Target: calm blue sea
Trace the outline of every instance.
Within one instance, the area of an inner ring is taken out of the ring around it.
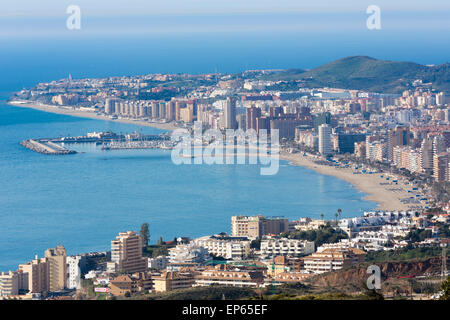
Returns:
[[[176,166],[171,162],[169,151],[124,151],[104,152],[91,145],[80,145],[75,148],[85,152],[69,156],[47,156],[31,152],[18,144],[22,139],[85,134],[92,131],[111,130],[118,132],[129,132],[141,129],[136,126],[112,122],[82,119],[8,106],[5,101],[13,91],[32,86],[39,82],[67,77],[70,72],[75,77],[100,77],[114,75],[160,72],[213,72],[217,69],[221,72],[234,72],[248,68],[311,67],[348,55],[365,54],[381,58],[407,60],[422,57],[416,61],[424,63],[445,63],[445,50],[424,50],[409,36],[402,35],[403,47],[414,47],[418,50],[401,50],[400,44],[394,45],[396,39],[374,34],[371,38],[344,36],[340,37],[326,32],[320,37],[305,37],[304,34],[210,34],[190,36],[157,36],[137,38],[81,38],[0,39],[0,270],[16,269],[17,265],[33,258],[35,254],[42,255],[46,248],[63,243],[70,254],[109,249],[110,240],[120,231],[138,230],[142,222],[149,222],[152,243],[159,238],[172,239],[176,236],[200,236],[224,231],[229,233],[231,215],[245,214],[252,215],[283,216],[293,219],[305,216],[318,217],[322,212],[330,219],[339,207],[343,210],[343,216],[355,216],[376,206],[373,202],[362,201],[363,195],[346,182],[299,167],[291,166],[284,162],[276,176],[260,176],[258,166]],[[430,42],[426,47],[431,47],[443,38],[429,34]],[[158,133],[157,129],[143,128],[144,133]],[[392,46],[382,48],[383,41],[388,41]],[[448,40],[442,43],[448,49]]]

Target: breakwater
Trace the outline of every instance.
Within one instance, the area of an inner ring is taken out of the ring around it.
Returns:
[[[30,140],[25,140],[19,143],[21,144],[21,145],[30,150],[40,153],[44,154],[59,155],[76,154],[77,152],[76,151],[67,149],[57,144],[50,141],[44,140],[40,140],[28,139]]]

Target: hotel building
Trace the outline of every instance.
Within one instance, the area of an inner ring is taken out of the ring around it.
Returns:
[[[263,239],[261,242],[259,254],[266,257],[281,256],[300,256],[313,253],[315,250],[315,246],[313,241],[300,240],[283,238],[281,239],[272,238],[268,239]]]
[[[119,234],[116,239],[111,241],[111,260],[115,265],[117,271],[125,273],[129,273],[142,272],[147,270],[147,259],[142,256],[142,238],[133,231],[127,231]]]
[[[197,245],[206,248],[210,254],[227,259],[239,260],[244,259],[247,257],[250,251],[250,247],[251,241],[247,239],[249,238],[243,237],[213,236],[208,236],[192,240]]]
[[[289,231],[289,224],[288,219],[283,218],[279,217],[271,218],[267,218],[261,215],[256,216],[232,216],[232,236],[237,237],[247,237],[251,239],[261,238],[262,236],[270,234],[278,234]]]
[[[304,258],[304,267],[306,271],[311,272],[318,274],[338,270],[359,263],[363,262],[366,254],[365,252],[359,249],[355,248],[349,248],[347,249],[326,249],[320,252],[316,252],[309,256]]]

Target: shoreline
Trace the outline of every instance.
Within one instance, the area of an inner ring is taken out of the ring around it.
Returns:
[[[406,190],[412,186],[402,184],[403,180],[399,178],[398,185],[390,185],[392,184],[381,185],[380,183],[385,181],[379,176],[386,176],[386,173],[362,174],[353,174],[353,169],[349,168],[339,168],[315,163],[313,157],[309,156],[303,156],[301,152],[293,154],[285,152],[280,152],[280,158],[288,161],[292,165],[302,166],[315,171],[321,174],[332,176],[345,181],[353,185],[358,190],[367,195],[362,199],[374,202],[378,204],[375,210],[396,211],[416,210],[409,207],[412,206],[419,206],[423,207],[423,204],[409,204],[401,202],[400,199],[409,198],[412,194]]]
[[[172,122],[168,123],[156,123],[139,120],[135,121],[131,119],[117,119],[113,120],[107,116],[102,115],[98,115],[94,112],[84,111],[73,109],[68,109],[71,107],[61,107],[36,103],[24,102],[20,102],[8,101],[7,104],[13,106],[23,108],[29,108],[45,112],[65,115],[84,118],[107,121],[124,123],[128,124],[132,124],[142,126],[155,128],[164,130],[172,131],[180,127],[175,126]]]
[[[367,195],[362,199],[377,203],[375,210],[397,211],[414,210],[410,208],[411,204],[402,203],[399,199],[408,198],[412,195],[406,191],[406,186],[401,185],[401,178],[398,185],[380,185],[381,180],[380,173],[374,174],[353,174],[352,168],[337,168],[325,165],[318,164],[314,162],[314,158],[310,156],[304,156],[300,153],[291,154],[286,152],[280,151],[280,159],[288,161],[291,165],[304,167],[308,169],[313,170],[320,174],[329,175],[349,183],[359,191]],[[153,123],[145,121],[126,119],[119,119],[113,120],[106,116],[100,115],[86,111],[76,110],[41,104],[36,103],[24,102],[15,103],[10,101],[8,104],[16,107],[29,108],[46,112],[91,119],[103,120],[156,128],[158,129],[172,131],[178,128],[172,123]],[[421,204],[414,204],[414,206],[424,206]],[[395,191],[388,189],[396,189]]]

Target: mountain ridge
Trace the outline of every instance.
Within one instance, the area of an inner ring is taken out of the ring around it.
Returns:
[[[351,56],[336,60],[309,70],[297,69],[291,69],[273,73],[262,77],[267,80],[301,80],[305,81],[305,86],[310,88],[321,87],[332,87],[336,88],[365,90],[374,92],[393,93],[400,93],[405,90],[413,88],[412,82],[419,79],[426,83],[431,83],[433,89],[450,93],[450,63],[446,63],[433,66],[427,66],[413,62],[400,62],[388,60],[381,60],[367,56]]]

